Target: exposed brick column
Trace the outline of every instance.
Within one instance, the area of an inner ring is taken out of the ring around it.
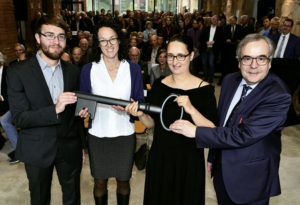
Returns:
[[[14,44],[17,43],[17,34],[16,23],[14,13],[14,8],[13,1],[11,0],[1,0],[0,3],[0,50],[3,54],[7,55],[7,64],[14,59],[15,59]]]

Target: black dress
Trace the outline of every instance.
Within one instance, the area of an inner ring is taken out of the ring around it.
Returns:
[[[158,114],[150,114],[155,122],[154,137],[147,164],[146,171],[145,193],[144,198],[144,205],[198,205],[205,204],[205,169],[204,150],[196,148],[195,139],[188,138],[170,131],[166,131],[162,126]],[[216,123],[217,117],[216,102],[214,94],[214,87],[210,85],[205,86],[189,90],[176,89],[169,87],[161,82],[162,78],[159,78],[154,84],[149,95],[150,104],[161,106],[165,98],[172,93],[183,95],[188,95],[193,106],[207,118]],[[180,117],[177,111],[178,107],[176,103],[165,106],[163,117],[165,124],[169,124]],[[184,113],[183,118],[192,122],[192,120],[189,114]]]

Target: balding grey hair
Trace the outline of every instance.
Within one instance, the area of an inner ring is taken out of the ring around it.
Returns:
[[[129,49],[129,54],[131,50],[136,49],[138,52],[140,56],[140,50],[136,47],[134,46]]]

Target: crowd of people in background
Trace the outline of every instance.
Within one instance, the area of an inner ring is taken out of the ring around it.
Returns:
[[[271,17],[265,16],[261,21],[243,14],[240,18],[238,23],[238,17],[233,16],[226,20],[225,14],[216,15],[211,12],[200,11],[196,11],[192,13],[174,14],[169,11],[165,12],[148,12],[136,10],[132,11],[128,9],[125,14],[121,15],[117,9],[113,13],[109,10],[101,9],[101,11],[77,12],[73,12],[66,10],[62,10],[60,14],[61,16],[69,26],[69,31],[67,34],[67,45],[66,52],[70,58],[70,62],[74,63],[81,68],[85,64],[91,61],[93,53],[92,49],[94,45],[98,46],[95,40],[95,31],[97,27],[107,21],[112,21],[117,24],[122,29],[122,33],[126,38],[128,46],[128,54],[130,48],[135,47],[139,48],[139,63],[142,68],[144,74],[144,83],[150,83],[150,73],[152,67],[157,65],[157,54],[160,49],[165,49],[171,37],[175,34],[185,34],[191,37],[193,41],[195,55],[191,68],[193,74],[198,75],[199,71],[203,71],[204,79],[213,84],[214,74],[216,70],[223,73],[218,85],[220,85],[224,76],[237,70],[237,63],[235,51],[237,45],[247,34],[254,33],[259,33],[272,39],[276,44],[284,26],[280,27],[283,23],[284,19],[277,17]],[[299,58],[300,53],[298,48],[292,58]],[[33,19],[32,24],[33,29],[37,19]],[[210,35],[210,28],[214,29],[213,35]],[[129,54],[128,59],[133,60]],[[293,22],[289,30],[292,30]],[[40,14],[35,18],[40,18]]]

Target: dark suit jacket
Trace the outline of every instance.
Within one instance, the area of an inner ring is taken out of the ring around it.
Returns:
[[[241,40],[243,36],[242,27],[240,25],[236,24],[235,31],[233,36],[232,38],[231,31],[231,25],[226,25],[224,32],[225,42],[227,39],[231,39],[232,43],[236,43],[237,40]]]
[[[38,62],[35,55],[34,57],[14,65],[10,67],[7,78],[8,88],[8,96],[10,105],[10,109],[15,123],[17,127],[21,128],[17,144],[16,153],[16,157],[22,161],[29,164],[40,167],[48,167],[54,161],[58,147],[63,151],[64,159],[70,163],[81,163],[82,149],[83,123],[79,117],[74,117],[75,109],[75,104],[66,106],[65,111],[57,115],[55,109],[49,90]],[[79,90],[79,70],[74,66],[61,60],[62,71],[63,69],[64,92]]]
[[[212,48],[213,49],[215,53],[222,47],[223,40],[223,32],[221,28],[217,26],[216,29],[215,34],[213,39],[215,42]],[[207,50],[207,46],[206,42],[209,41],[210,31],[211,26],[209,26],[205,28],[200,38],[201,44],[201,51],[204,52]]]
[[[291,97],[284,83],[276,75],[271,73],[255,87],[252,91],[240,104],[233,114],[230,122],[227,127],[223,127],[224,121],[230,104],[238,86],[242,79],[240,72],[227,75],[224,79],[219,102],[218,112],[220,121],[219,127],[215,128],[202,127],[198,127],[196,133],[196,143],[198,148],[208,147],[217,149],[221,154],[221,162],[223,178],[226,189],[229,196],[234,203],[242,204],[246,204],[280,194],[279,173],[278,175],[281,147],[281,131],[285,122],[288,109],[291,102]],[[209,161],[213,161],[215,153],[211,152],[209,157]]]
[[[6,79],[7,67],[5,66],[3,66],[2,78],[1,83],[1,95],[3,96],[4,100],[5,101],[0,101],[0,116],[4,114],[8,111],[9,108],[8,103],[7,86]]]
[[[290,32],[290,37],[289,37],[285,51],[283,56],[284,58],[293,59],[298,59],[300,56],[300,41],[299,37],[291,33]],[[279,41],[281,35],[278,35],[274,40],[274,42],[277,48],[278,45],[277,45]]]

